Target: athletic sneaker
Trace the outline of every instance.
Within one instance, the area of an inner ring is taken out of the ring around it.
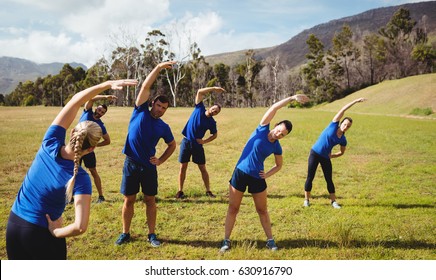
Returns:
[[[230,249],[231,245],[231,243],[229,239],[224,239],[222,242],[221,249],[220,247],[220,252],[225,252]]]
[[[95,203],[101,203],[105,201],[105,200],[104,196],[99,196],[97,202]]]
[[[310,205],[310,204],[309,200],[305,199],[303,205],[305,207],[309,207]]]
[[[184,193],[182,192],[184,191],[178,191],[175,197],[178,199],[184,199],[185,197]]]
[[[206,196],[213,198],[217,197],[210,191],[207,191],[206,194]]]
[[[336,209],[341,209],[341,206],[335,201],[332,202],[332,207]]]
[[[161,243],[157,238],[156,234],[153,233],[148,235],[148,241],[151,245],[151,246],[155,247],[159,247],[161,244]]]
[[[115,243],[117,244],[115,245],[121,245],[130,241],[130,234],[128,233],[122,233],[119,237]]]
[[[278,248],[274,240],[275,239],[268,239],[266,245],[267,248],[273,250],[271,251],[275,251],[279,249]]]

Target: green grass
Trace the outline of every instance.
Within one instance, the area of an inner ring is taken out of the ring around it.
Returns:
[[[413,115],[412,111],[416,108],[427,108],[431,110],[430,118],[435,118],[434,112],[436,111],[436,95],[435,91],[436,85],[436,74],[424,74],[426,75],[412,76],[407,78],[396,80],[389,80],[373,86],[364,89],[345,98],[320,107],[320,109],[331,111],[335,111],[340,107],[358,97],[364,97],[368,99],[364,106],[356,106],[350,109],[350,112],[356,112],[368,114],[396,115],[407,116]]]
[[[354,119],[353,126],[347,133],[349,146],[344,156],[332,161],[338,200],[344,207],[338,211],[330,206],[324,180],[320,168],[314,181],[312,205],[309,209],[302,208],[303,192],[309,150],[320,133],[331,120],[334,114],[342,105],[338,104],[327,109],[281,109],[273,122],[288,118],[295,124],[292,133],[281,141],[284,152],[284,168],[268,180],[268,202],[273,232],[280,249],[274,253],[265,249],[265,237],[250,195],[245,194],[232,236],[232,250],[224,254],[219,253],[219,246],[224,234],[224,224],[228,203],[228,181],[245,142],[265,112],[265,108],[225,109],[216,117],[220,137],[205,147],[212,189],[218,196],[215,200],[204,197],[204,189],[198,168],[194,164],[189,165],[185,187],[188,199],[180,202],[174,198],[177,188],[179,163],[177,161],[178,149],[166,163],[159,167],[159,181],[157,233],[163,244],[160,248],[151,248],[147,242],[145,211],[142,195],[138,195],[131,231],[133,242],[117,248],[114,243],[121,231],[121,211],[123,198],[119,191],[124,157],[121,153],[132,108],[110,108],[104,119],[113,144],[96,150],[98,166],[107,202],[96,205],[97,193],[94,189],[89,229],[84,235],[67,239],[69,259],[86,260],[139,260],[146,259],[169,260],[278,260],[395,259],[415,260],[436,259],[436,193],[436,122],[432,117],[412,118],[397,116],[391,110],[392,106],[385,104],[385,109],[376,113],[356,112],[370,105],[369,101],[354,106],[348,115]],[[0,141],[2,148],[0,152],[0,234],[4,237],[8,215],[16,194],[40,144],[45,131],[60,109],[43,107],[23,108],[0,107]],[[171,126],[178,145],[181,140],[181,131],[193,108],[170,108],[164,118]],[[63,219],[67,223],[73,220],[73,207],[68,205]],[[0,259],[6,259],[5,239],[0,238]],[[271,156],[264,165],[270,166],[274,163]],[[158,152],[162,152],[164,145],[159,143]]]
[[[345,207],[338,211],[330,207],[321,170],[314,182],[312,206],[309,210],[302,207],[304,184],[308,151],[320,132],[332,117],[331,113],[311,110],[281,109],[276,119],[290,118],[294,124],[294,132],[282,140],[285,165],[280,172],[268,180],[269,190],[269,209],[275,237],[281,249],[274,253],[264,249],[265,237],[249,194],[244,197],[232,238],[234,248],[224,255],[218,253],[219,244],[223,236],[227,202],[228,181],[245,142],[264,112],[265,108],[247,109],[226,109],[217,117],[220,133],[219,138],[206,147],[212,190],[219,195],[216,199],[205,198],[199,170],[193,164],[189,166],[185,189],[189,199],[180,202],[173,198],[177,190],[178,150],[159,170],[159,184],[157,233],[164,243],[159,249],[151,248],[146,242],[145,207],[139,195],[131,230],[134,241],[118,248],[113,244],[121,230],[122,196],[119,192],[123,160],[122,149],[131,108],[111,108],[104,119],[112,138],[112,145],[97,150],[98,165],[107,202],[100,204],[92,204],[90,225],[87,233],[82,236],[68,239],[68,259],[341,259],[435,259],[436,239],[434,235],[436,225],[435,214],[436,149],[434,142],[436,135],[436,121],[428,120],[355,114],[353,128],[348,132],[349,146],[345,155],[333,161],[338,200]],[[4,147],[0,154],[2,176],[0,180],[1,193],[0,204],[1,217],[0,230],[4,237],[7,218],[16,193],[40,143],[46,127],[57,112],[57,108],[0,108],[0,141]],[[164,117],[171,125],[178,144],[181,140],[180,132],[190,112],[190,108],[171,108]],[[0,239],[0,258],[6,260],[5,239]],[[68,206],[64,217],[67,223],[73,219],[73,207]],[[269,158],[265,166],[271,166],[273,160]],[[97,192],[93,193],[93,200],[97,200]]]

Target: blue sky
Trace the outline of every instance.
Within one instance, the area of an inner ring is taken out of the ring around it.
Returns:
[[[163,31],[171,42],[171,48],[182,57],[186,54],[186,46],[193,42],[198,43],[203,55],[208,55],[254,48],[271,47],[285,42],[301,31],[322,23],[363,12],[370,9],[424,1],[420,0],[308,0],[304,1],[298,0],[184,0],[2,0],[0,15],[0,56],[10,56],[28,59],[39,63],[62,62],[79,62],[89,66],[118,46],[130,45],[143,42],[147,32],[156,29]]]

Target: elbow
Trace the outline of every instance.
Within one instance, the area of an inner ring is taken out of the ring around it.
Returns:
[[[88,227],[88,223],[84,222],[76,222],[75,224],[74,231],[74,235],[79,235],[83,234],[87,231]]]
[[[80,225],[75,229],[76,235],[80,235],[85,233],[87,230],[88,226],[86,225]]]

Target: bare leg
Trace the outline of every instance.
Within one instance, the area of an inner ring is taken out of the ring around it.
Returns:
[[[103,196],[102,186],[101,181],[101,179],[96,169],[97,168],[89,168],[89,170],[94,180],[94,182],[96,186],[99,196]]]
[[[210,191],[210,186],[209,175],[205,164],[200,165],[199,163],[198,167],[200,170],[202,177],[206,190],[206,191]]]
[[[178,191],[183,191],[184,182],[186,177],[186,173],[188,165],[188,163],[181,163],[179,173],[179,186]]]
[[[144,197],[144,201],[146,205],[146,212],[147,222],[148,226],[149,234],[154,233],[155,233],[156,221],[157,214],[157,210],[155,196],[149,196],[145,195]]]
[[[124,196],[124,202],[122,210],[123,234],[124,233],[129,233],[130,229],[131,222],[134,214],[134,205],[136,198],[136,194],[134,195]]]
[[[260,193],[256,193],[252,195],[256,208],[256,210],[259,216],[261,224],[267,237],[267,239],[271,239],[273,238],[270,219],[267,207],[267,192],[265,189],[264,191]]]
[[[236,221],[236,217],[239,211],[241,202],[243,197],[243,192],[241,192],[235,189],[230,185],[229,186],[229,205],[227,214],[225,222],[225,239],[229,239],[232,231],[234,227]]]

